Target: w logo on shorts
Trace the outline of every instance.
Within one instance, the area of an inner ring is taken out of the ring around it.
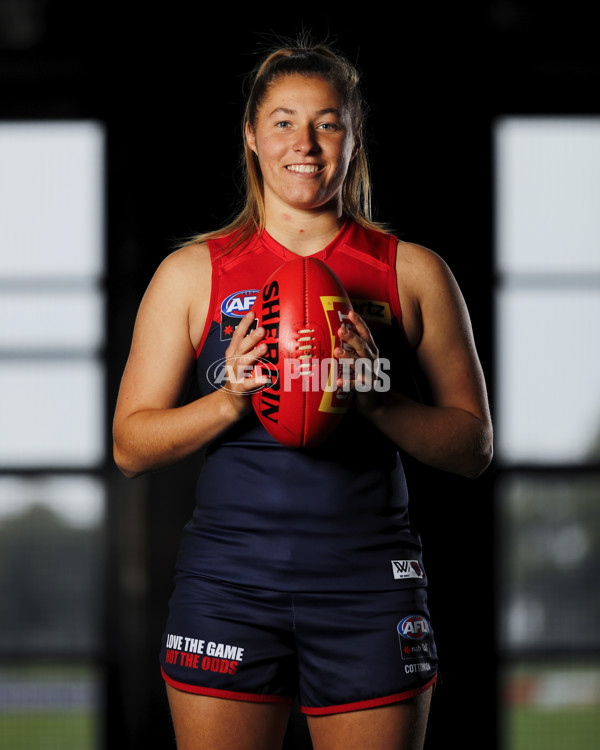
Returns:
[[[415,560],[393,560],[391,561],[394,578],[398,580],[409,579],[422,579],[424,576],[424,572],[419,562]]]

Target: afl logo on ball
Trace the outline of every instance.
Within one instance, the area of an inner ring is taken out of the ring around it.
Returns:
[[[259,290],[253,289],[249,289],[236,292],[230,295],[221,302],[221,340],[226,340],[231,338],[241,319],[245,314],[249,312],[253,305]],[[257,321],[255,321],[252,328],[257,327]]]
[[[413,640],[420,640],[429,635],[429,625],[426,619],[419,615],[412,615],[405,618],[398,623],[398,633],[401,637]]]

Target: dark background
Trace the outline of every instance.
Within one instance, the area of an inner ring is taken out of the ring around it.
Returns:
[[[476,339],[493,400],[493,205],[491,131],[495,117],[507,114],[598,113],[600,72],[595,25],[582,3],[550,8],[545,2],[480,2],[474,11],[426,2],[418,6],[340,5],[307,13],[297,7],[238,11],[232,4],[208,5],[128,3],[62,0],[22,0],[20,15],[9,0],[0,0],[0,119],[93,118],[105,123],[107,131],[107,323],[108,403],[112,411],[139,300],[156,266],[179,239],[220,225],[230,216],[237,196],[235,180],[240,149],[243,78],[275,36],[295,36],[302,27],[333,41],[361,69],[371,110],[367,128],[377,218],[388,222],[400,237],[433,248],[448,261],[461,286],[471,312]],[[98,659],[105,675],[105,743],[130,748],[169,747],[173,737],[156,658],[181,530],[191,512],[197,456],[180,467],[131,481],[121,478],[109,459],[102,472],[110,489],[106,554],[106,642]],[[498,667],[495,640],[494,579],[498,569],[494,553],[494,467],[474,483],[409,464],[413,519],[422,534],[429,577],[432,616],[441,657],[442,682],[434,701],[428,747],[439,747],[451,737],[467,748],[493,748],[497,734]],[[302,735],[302,723],[288,737],[288,747],[305,747],[291,735]]]

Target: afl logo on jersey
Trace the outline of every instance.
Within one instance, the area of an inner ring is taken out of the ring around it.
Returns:
[[[430,631],[428,622],[425,618],[419,615],[412,615],[407,617],[406,617],[398,623],[398,633],[401,637],[410,639],[411,640],[420,640],[428,636]]]
[[[236,292],[230,295],[221,302],[221,340],[226,340],[231,338],[242,317],[251,309],[260,290],[254,289],[249,289]],[[253,328],[257,327],[257,321],[254,321]]]

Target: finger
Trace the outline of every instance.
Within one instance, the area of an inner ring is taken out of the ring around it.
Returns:
[[[351,372],[339,375],[336,381],[337,388],[345,392],[358,391],[362,393],[372,390],[374,380],[377,380],[377,370],[376,366],[371,366],[370,360],[364,360],[359,372],[356,372],[353,367]]]
[[[228,353],[248,353],[258,346],[260,341],[265,336],[265,329],[260,326],[252,329],[255,319],[255,315],[253,311],[249,311],[242,319],[236,328],[232,336],[228,349]],[[263,346],[263,354],[265,348]]]
[[[357,359],[358,355],[349,345],[348,348],[336,347],[333,352],[333,356],[337,359],[339,363],[346,367],[354,368],[355,359]]]
[[[225,363],[228,374],[228,380],[233,390],[244,392],[250,391],[259,385],[263,385],[269,381],[262,369],[256,367],[267,350],[267,345],[261,342],[255,347],[249,351],[240,353],[230,352],[226,353]]]
[[[232,341],[241,339],[247,335],[256,318],[256,316],[253,310],[251,310],[243,316],[238,324],[235,328],[232,337]]]
[[[253,310],[247,312],[236,327],[232,337],[232,342],[237,342],[244,341],[247,337],[251,337],[250,340],[253,344],[265,334],[265,330],[261,326],[255,327],[256,316]]]
[[[354,311],[350,311],[349,318],[353,325],[354,329],[363,340],[374,346],[374,340],[370,330],[362,317]]]
[[[265,353],[267,349],[267,344],[261,340],[265,334],[265,330],[259,327],[245,337],[240,344],[239,349],[240,352],[251,356],[261,355]]]
[[[336,382],[337,387],[344,392],[349,392],[353,390],[355,382],[354,365],[354,359],[347,357],[346,353],[341,350],[338,350],[342,353],[339,359],[339,365],[338,376]]]
[[[341,341],[341,348],[349,355],[355,354],[358,356],[366,356],[368,353],[368,344],[359,333],[355,330],[353,326],[343,325],[338,331],[338,335]]]
[[[242,395],[255,390],[271,382],[271,373],[260,367],[256,367],[256,360],[259,358],[248,355],[234,355],[225,359],[226,370],[227,390],[236,395]]]
[[[368,327],[362,318],[352,310],[350,315],[352,323],[341,326],[338,333],[342,342],[342,348],[348,351],[354,351],[360,357],[366,357],[370,359],[376,359],[378,356],[378,349],[371,333]]]
[[[258,390],[262,387],[271,383],[271,379],[268,375],[260,374],[252,375],[239,379],[235,382],[229,384],[233,392],[240,395],[244,395]]]

